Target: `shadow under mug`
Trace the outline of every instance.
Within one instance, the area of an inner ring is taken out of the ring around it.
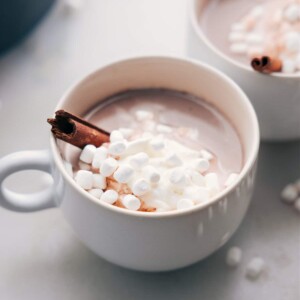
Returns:
[[[118,265],[132,269],[144,271],[165,271],[184,267],[199,261],[212,253],[225,243],[239,226],[245,214],[251,198],[253,190],[259,144],[259,130],[256,115],[247,97],[235,83],[217,70],[195,61],[168,57],[142,57],[120,61],[99,69],[76,84],[64,95],[55,109],[64,109],[78,115],[83,116],[104,99],[112,95],[128,89],[155,88],[164,88],[187,92],[202,98],[213,105],[230,120],[238,132],[244,151],[244,164],[239,180],[231,187],[221,192],[211,201],[188,210],[156,213],[148,213],[131,211],[100,202],[78,186],[66,171],[58,143],[52,135],[50,139],[50,150],[17,152],[0,159],[0,182],[1,186],[0,205],[13,211],[26,212],[36,211],[55,206],[62,210],[64,216],[83,243],[103,258]],[[30,195],[17,194],[4,188],[3,183],[6,177],[15,172],[29,169],[41,170],[51,174],[54,180],[54,186],[44,191]]]
[[[187,47],[187,54],[191,57],[207,63],[225,73],[231,78],[243,89],[250,99],[256,111],[260,126],[262,139],[270,141],[279,141],[296,139],[300,139],[300,74],[288,74],[278,73],[270,75],[266,75],[253,71],[251,67],[237,61],[223,53],[213,44],[203,31],[200,25],[199,18],[208,1],[206,0],[189,0],[189,17]]]

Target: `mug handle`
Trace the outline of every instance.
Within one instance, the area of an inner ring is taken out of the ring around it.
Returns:
[[[22,212],[32,212],[49,208],[55,207],[54,196],[54,189],[53,185],[39,192],[28,194],[22,194],[11,191],[3,186],[3,181],[11,174],[24,170],[39,170],[51,174],[50,154],[48,150],[41,150],[39,151],[27,151],[15,152],[0,159],[0,206],[13,211]]]

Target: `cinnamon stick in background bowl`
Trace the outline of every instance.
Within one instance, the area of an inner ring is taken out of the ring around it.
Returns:
[[[273,57],[267,56],[263,56],[261,57],[253,58],[251,62],[251,65],[254,70],[265,74],[269,74],[275,72],[280,72],[282,69],[282,63],[281,59]]]
[[[55,112],[55,118],[48,118],[47,121],[52,127],[51,130],[55,137],[66,142],[82,149],[87,145],[91,144],[97,147],[101,146],[104,143],[109,142],[109,138],[110,134],[104,130],[101,129],[81,118],[63,110],[59,110]]]

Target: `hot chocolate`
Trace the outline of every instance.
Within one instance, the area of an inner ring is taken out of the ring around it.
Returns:
[[[211,0],[206,2],[199,14],[199,22],[202,29],[209,39],[217,48],[230,57],[245,64],[250,65],[251,60],[256,57],[267,56],[280,61],[280,67],[276,67],[273,71],[280,71],[284,73],[293,73],[300,72],[300,0],[295,0]]]
[[[98,148],[89,145],[82,151],[70,145],[65,145],[64,154],[66,161],[72,163],[75,181],[97,198],[108,203],[134,210],[151,211],[164,211],[178,209],[184,209],[209,200],[222,190],[235,182],[243,165],[243,153],[241,144],[237,133],[229,121],[216,109],[203,100],[188,94],[168,90],[154,89],[144,89],[124,92],[109,98],[93,109],[86,117],[89,122],[111,133],[109,142]]]

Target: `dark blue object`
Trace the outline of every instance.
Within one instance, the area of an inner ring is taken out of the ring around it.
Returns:
[[[43,17],[54,2],[54,0],[0,0],[0,54],[6,51],[15,45],[31,31]]]

